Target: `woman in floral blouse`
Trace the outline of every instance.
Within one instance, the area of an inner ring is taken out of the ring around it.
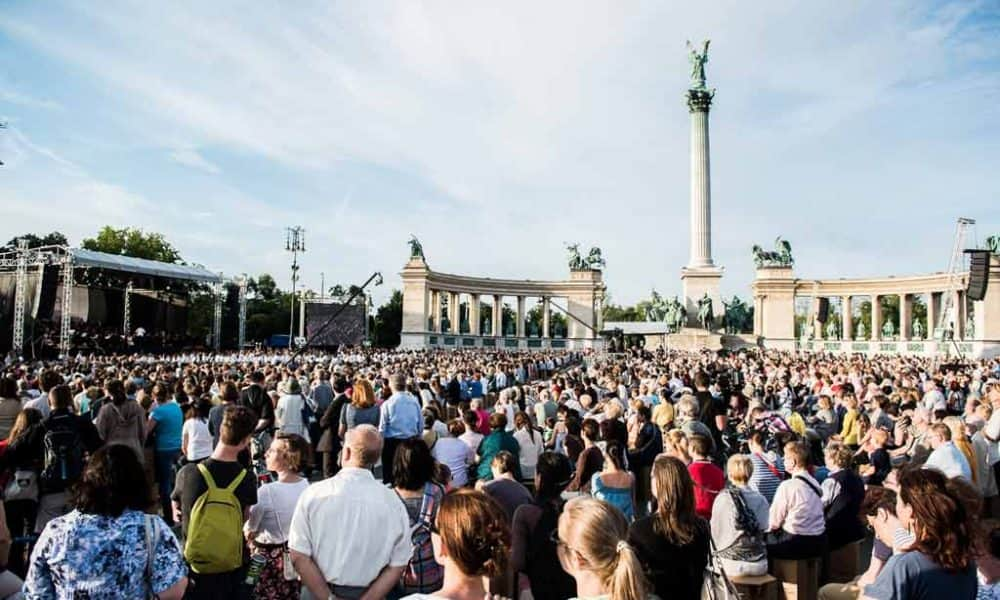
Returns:
[[[99,449],[90,459],[73,497],[74,511],[49,522],[40,536],[33,552],[24,588],[25,599],[76,598],[105,599],[157,597],[161,600],[178,600],[183,597],[187,584],[187,569],[176,537],[160,517],[143,513],[152,503],[145,473],[134,451],[126,445],[114,444]]]

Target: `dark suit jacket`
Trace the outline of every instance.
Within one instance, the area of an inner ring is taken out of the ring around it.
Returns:
[[[341,393],[335,396],[333,400],[324,412],[319,422],[322,433],[317,444],[316,452],[334,452],[338,451],[340,447],[339,430],[340,417],[344,406],[350,401],[346,394]]]

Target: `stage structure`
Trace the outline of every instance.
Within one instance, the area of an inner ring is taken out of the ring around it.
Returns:
[[[48,246],[29,249],[24,240],[20,240],[16,249],[0,253],[0,276],[13,272],[14,284],[12,314],[12,350],[23,355],[25,343],[25,324],[29,303],[29,295],[33,296],[30,303],[34,314],[38,313],[44,291],[49,290],[53,304],[58,297],[58,312],[52,305],[51,314],[59,313],[59,351],[64,355],[70,348],[73,319],[86,323],[90,314],[86,296],[78,303],[73,292],[89,292],[89,283],[83,273],[96,273],[104,289],[121,291],[123,295],[122,331],[127,335],[131,332],[134,296],[160,297],[177,295],[171,288],[171,282],[190,282],[212,286],[215,297],[213,328],[213,345],[217,351],[221,345],[222,296],[226,280],[221,273],[214,273],[200,266],[181,265],[62,246]],[[239,309],[238,336],[241,346],[245,339],[247,277],[243,275],[231,282],[239,287]],[[59,269],[56,279],[46,276],[46,269]],[[9,307],[0,306],[0,313],[6,313]]]

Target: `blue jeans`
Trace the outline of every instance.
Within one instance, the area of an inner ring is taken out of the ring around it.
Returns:
[[[174,524],[172,507],[170,497],[173,490],[175,478],[175,465],[181,453],[180,449],[173,450],[155,450],[154,457],[155,476],[157,481],[161,507],[163,514],[163,518],[169,526]]]

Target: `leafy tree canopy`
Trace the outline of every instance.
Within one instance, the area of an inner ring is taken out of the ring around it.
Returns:
[[[162,234],[151,232],[145,232],[138,228],[115,228],[111,226],[106,226],[98,232],[97,237],[84,239],[80,246],[85,249],[170,263],[175,263],[181,261],[181,257],[177,250],[168,242]]]
[[[19,239],[28,239],[28,248],[35,248],[43,246],[55,245],[68,246],[68,241],[64,234],[54,231],[43,236],[31,233],[25,234],[12,238],[6,245],[7,247],[16,248]]]

